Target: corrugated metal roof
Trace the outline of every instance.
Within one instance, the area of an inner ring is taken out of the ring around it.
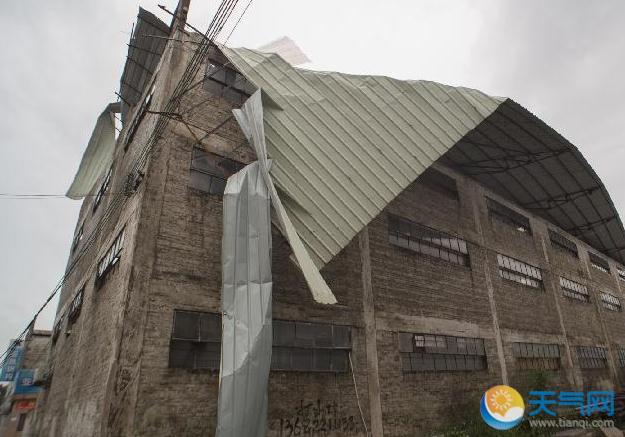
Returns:
[[[270,98],[265,106],[265,129],[269,156],[275,161],[271,172],[289,215],[317,265],[322,266],[333,258],[372,219],[427,168],[499,107],[503,100],[472,89],[447,86],[427,81],[405,81],[379,76],[360,76],[328,72],[319,72],[294,68],[277,55],[261,53],[246,49],[224,49],[224,52],[237,69]]]

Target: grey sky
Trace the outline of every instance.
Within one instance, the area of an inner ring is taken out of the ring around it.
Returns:
[[[293,38],[314,62],[308,67],[354,73],[387,75],[405,79],[425,79],[477,88],[492,95],[509,96],[528,108],[578,146],[607,186],[619,211],[625,211],[625,189],[621,183],[621,163],[625,161],[625,81],[621,80],[625,69],[625,3],[621,0],[584,1],[572,0],[449,0],[371,1],[359,0],[325,1],[255,0],[228,43],[235,46],[256,47],[285,34]],[[145,1],[115,0],[60,0],[54,1],[22,0],[3,3],[0,21],[5,37],[0,47],[0,101],[0,193],[64,193],[73,176],[97,116],[108,102],[115,100],[130,30],[140,4],[168,21],[169,17],[157,8],[157,3],[164,3],[173,11],[176,0]],[[37,200],[0,200],[0,350],[20,332],[63,274],[80,202],[63,199]],[[204,30],[217,1],[191,0],[190,22]],[[50,328],[53,310],[43,315],[37,327]],[[226,35],[248,0],[243,0],[222,35]]]

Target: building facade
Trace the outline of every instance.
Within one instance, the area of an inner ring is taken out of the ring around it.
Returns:
[[[279,229],[273,229],[273,290],[274,342],[269,387],[269,436],[317,435],[425,436],[453,417],[449,406],[476,405],[486,388],[503,382],[523,390],[531,388],[533,374],[540,372],[550,387],[619,389],[622,385],[625,365],[625,317],[622,306],[625,267],[534,211],[523,207],[449,161],[440,158],[379,212],[321,271],[339,304],[316,305]],[[37,407],[35,436],[213,435],[216,423],[221,325],[220,319],[222,195],[227,177],[255,158],[230,111],[243,103],[255,88],[218,49],[212,48],[199,74],[205,79],[186,93],[162,134],[152,140],[160,114],[194,50],[182,30],[181,11],[170,27],[142,10],[138,22],[172,38],[167,44],[143,40],[139,31],[133,38],[134,52],[149,74],[127,65],[122,80],[122,128],[111,165],[83,201],[49,351],[47,388]],[[136,168],[149,155],[147,170],[137,173]],[[145,144],[155,144],[147,156]]]

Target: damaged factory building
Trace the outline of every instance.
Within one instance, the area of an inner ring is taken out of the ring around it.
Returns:
[[[170,25],[140,9],[121,82],[118,102],[110,104],[99,117],[68,196],[83,199],[49,349],[45,383],[32,420],[32,435],[51,436],[405,436],[426,435],[454,419],[461,409],[476,406],[485,389],[503,382],[524,391],[536,370],[548,376],[548,386],[572,389],[619,389],[625,380],[625,316],[621,308],[625,283],[625,230],[606,188],[577,148],[516,101],[434,82],[314,71],[296,66],[303,56],[287,41],[259,50],[224,47],[184,28],[188,2],[180,2]],[[122,121],[121,133],[115,134],[114,116]]]

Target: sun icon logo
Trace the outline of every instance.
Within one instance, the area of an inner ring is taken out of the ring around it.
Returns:
[[[484,393],[480,405],[480,410],[482,417],[487,424],[492,427],[499,430],[505,430],[510,429],[518,425],[522,420],[525,408],[523,400],[520,394],[514,388],[504,385],[500,385],[491,388]]]

